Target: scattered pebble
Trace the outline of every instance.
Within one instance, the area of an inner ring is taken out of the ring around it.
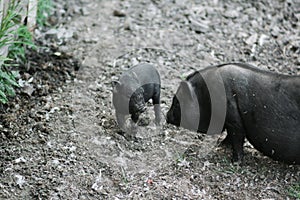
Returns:
[[[125,13],[119,10],[114,10],[113,12],[113,16],[120,17],[124,17],[127,15]]]

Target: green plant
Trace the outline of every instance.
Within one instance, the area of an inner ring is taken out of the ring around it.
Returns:
[[[27,26],[23,25],[20,25],[16,30],[14,33],[15,37],[15,39],[13,43],[9,46],[9,51],[8,58],[10,58],[14,63],[18,63],[26,61],[25,54],[26,47],[27,47],[35,49],[36,47],[33,41],[31,32],[28,30]]]
[[[14,42],[14,37],[15,27],[18,22],[20,22],[20,17],[18,13],[18,3],[14,0],[10,2],[10,3],[6,13],[2,19],[0,26],[0,48],[2,48],[11,44]],[[1,11],[0,14],[3,14]]]
[[[224,159],[223,157],[221,161],[220,159],[220,163],[222,163],[222,167],[221,167],[217,169],[216,168],[216,172],[219,172],[229,174],[241,174],[245,172],[246,168],[242,167],[239,164],[235,163],[237,164],[232,163],[232,161],[228,158],[224,157]]]
[[[47,25],[47,19],[50,14],[53,7],[52,0],[38,0],[38,4],[37,17],[37,23],[39,26],[43,26]]]
[[[5,14],[2,19],[0,26],[0,49],[2,50],[4,49],[15,42],[14,39],[15,27],[18,22],[20,22],[20,17],[18,13],[18,3],[14,0],[12,0],[8,6],[7,12]],[[15,74],[6,70],[5,66],[7,62],[8,62],[12,61],[4,54],[5,55],[0,55],[0,103],[7,103],[8,99],[7,100],[8,96],[14,96],[15,92],[13,87],[18,85],[15,79]],[[3,14],[2,11],[0,14],[4,15]]]
[[[300,199],[300,181],[299,183],[294,185],[290,187],[289,192],[290,196],[294,197],[295,198]]]
[[[0,52],[9,47],[8,51],[8,55],[0,55],[0,103],[8,103],[8,97],[15,95],[14,87],[18,87],[18,82],[17,84],[16,77],[17,73],[16,73],[11,69],[19,63],[24,62],[26,58],[25,53],[27,47],[36,48],[33,42],[32,36],[27,27],[21,24],[21,19],[20,12],[22,8],[19,4],[20,0],[11,0],[8,6],[8,8],[2,19],[0,26]],[[52,8],[52,0],[39,0],[38,2],[37,21],[38,25],[42,26],[45,25]],[[0,12],[1,16],[4,14]]]
[[[8,103],[8,96],[14,96],[15,94],[14,87],[18,87],[18,84],[16,80],[16,72],[12,69],[17,65],[13,63],[19,62],[21,60],[25,60],[25,50],[26,46],[35,47],[33,43],[31,34],[25,26],[20,25],[21,19],[20,12],[22,8],[19,5],[19,0],[11,0],[5,13],[0,12],[3,16],[2,20],[0,24],[0,51],[4,52],[4,54],[0,56],[0,103]],[[5,51],[3,51],[8,48],[8,54],[7,56]]]
[[[8,102],[8,96],[14,96],[15,94],[15,92],[14,87],[18,87],[19,86],[17,82],[16,83],[17,72],[13,71],[15,72],[2,71],[4,70],[0,69],[0,103],[4,103],[3,104]]]

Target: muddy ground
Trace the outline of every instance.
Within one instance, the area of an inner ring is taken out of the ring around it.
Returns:
[[[299,166],[288,165],[271,160],[255,150],[249,144],[245,144],[245,160],[241,166],[231,164],[230,149],[216,146],[218,138],[208,138],[203,141],[199,134],[165,124],[158,130],[153,123],[153,110],[150,103],[148,110],[142,117],[136,140],[127,139],[117,127],[111,100],[111,81],[116,80],[122,71],[137,63],[144,62],[153,63],[159,70],[162,80],[162,112],[166,114],[179,81],[191,72],[212,65],[234,61],[251,63],[261,68],[288,74],[300,74],[300,5],[298,0],[233,1],[151,0],[114,0],[110,1],[74,0],[66,1],[56,0],[53,14],[49,19],[50,26],[36,30],[36,41],[41,47],[37,52],[28,50],[28,63],[20,67],[23,87],[18,89],[18,96],[7,105],[1,105],[0,122],[1,137],[0,142],[0,199],[297,199],[295,188],[300,182]]]

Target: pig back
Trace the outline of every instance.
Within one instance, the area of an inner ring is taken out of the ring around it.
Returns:
[[[159,84],[161,83],[160,78],[160,76],[157,70],[152,64],[146,63],[142,63],[137,65],[136,65],[128,70],[130,72],[134,72],[137,76],[137,78],[141,86],[145,85],[146,84]]]

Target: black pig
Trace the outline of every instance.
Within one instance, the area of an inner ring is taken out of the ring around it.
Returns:
[[[245,137],[259,151],[275,160],[293,164],[300,164],[300,76],[294,76],[279,74],[258,69],[248,64],[236,63],[230,63],[206,68],[188,76],[186,80],[181,83],[173,100],[172,105],[167,114],[167,122],[179,126],[191,129],[189,122],[197,120],[197,131],[206,133],[211,123],[219,123],[221,131],[226,129],[227,133],[226,142],[232,144],[233,156],[233,161],[241,161],[243,157],[243,146]],[[215,119],[221,119],[224,114],[224,120],[220,120],[216,122],[212,122],[213,107],[222,105],[222,90],[211,92],[221,79],[225,93],[224,104],[225,108],[223,113],[222,109],[215,110],[216,115]],[[215,103],[213,103],[213,97],[215,94]]]
[[[138,120],[140,114],[146,110],[145,102],[146,104],[151,98],[154,106],[155,116],[155,121],[158,126],[161,120],[160,111],[160,89],[161,85],[159,73],[153,65],[147,63],[143,63],[135,66],[124,72],[119,79],[119,81],[113,81],[113,104],[115,108],[117,121],[121,129],[124,130],[125,120],[126,115],[131,115],[131,119],[135,124]]]

